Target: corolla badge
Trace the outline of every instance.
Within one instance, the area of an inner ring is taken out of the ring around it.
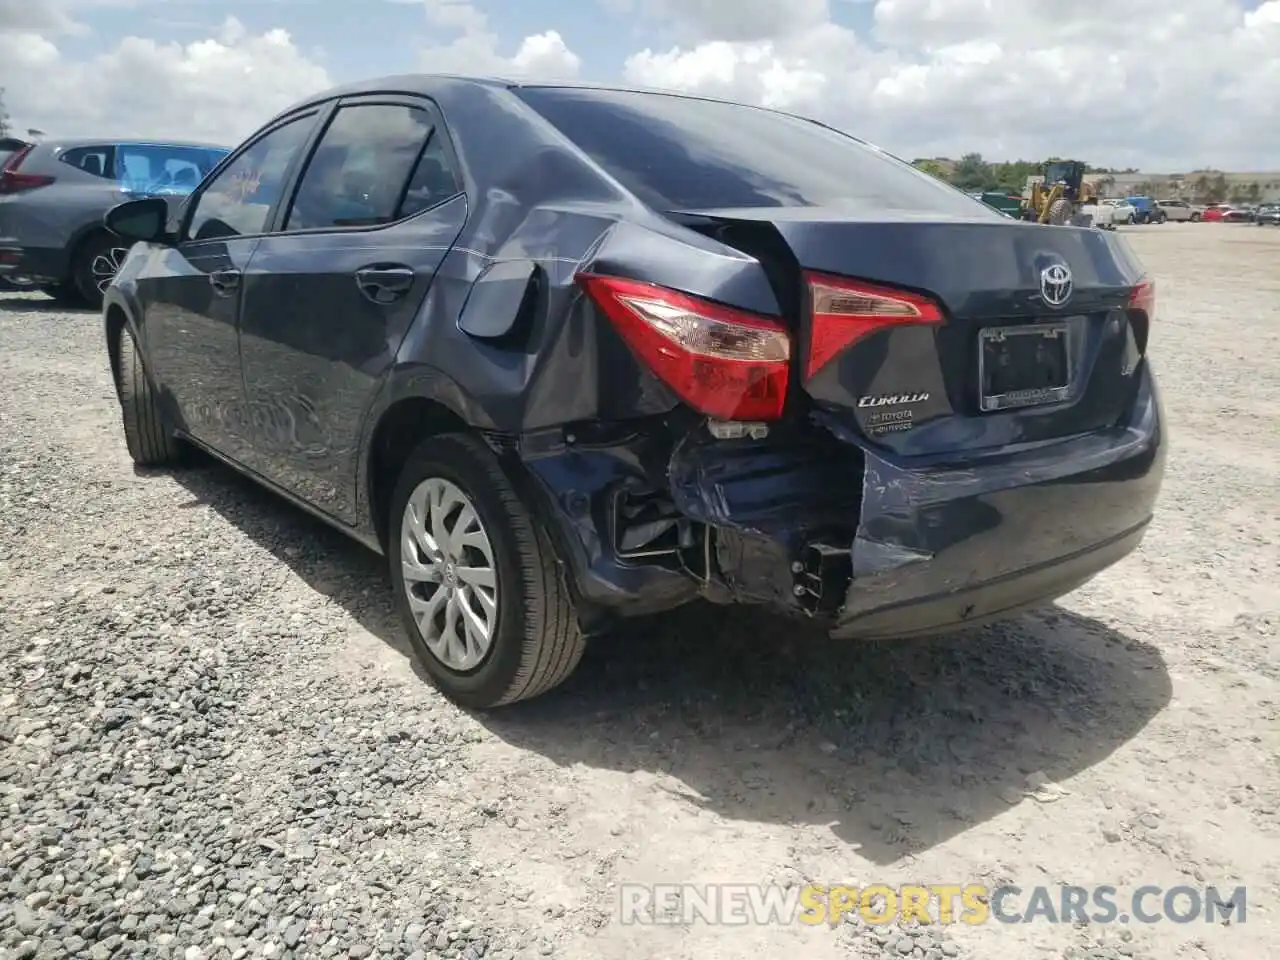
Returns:
[[[1064,264],[1054,264],[1042,269],[1040,277],[1040,285],[1042,298],[1050,306],[1061,306],[1065,304],[1072,294],[1073,282],[1071,271]]]

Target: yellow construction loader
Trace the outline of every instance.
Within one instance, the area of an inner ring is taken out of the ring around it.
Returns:
[[[1022,211],[1022,219],[1051,225],[1087,225],[1095,220],[1083,206],[1096,210],[1098,199],[1094,186],[1084,181],[1086,166],[1083,162],[1067,160],[1044,164],[1043,178],[1038,178],[1029,185]]]

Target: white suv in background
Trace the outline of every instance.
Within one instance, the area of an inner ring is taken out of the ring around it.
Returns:
[[[1169,221],[1186,222],[1199,222],[1202,218],[1204,206],[1192,204],[1182,200],[1169,200],[1167,201],[1159,201],[1157,205],[1166,215]]]
[[[1135,222],[1137,217],[1136,208],[1125,199],[1108,199],[1101,202],[1112,208],[1112,222],[1117,224],[1124,223],[1131,224]]]

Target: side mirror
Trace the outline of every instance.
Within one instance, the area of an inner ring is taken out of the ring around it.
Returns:
[[[172,239],[168,232],[169,205],[163,197],[150,197],[124,202],[112,208],[104,217],[104,226],[113,233],[128,241],[139,242],[170,243]]]

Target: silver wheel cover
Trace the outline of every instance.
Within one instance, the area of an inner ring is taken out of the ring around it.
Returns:
[[[400,529],[402,570],[408,602],[419,632],[427,648],[446,668],[463,673],[481,664],[490,647],[497,621],[499,597],[496,566],[490,541],[472,501],[459,487],[447,480],[433,477],[423,480],[408,497]]]
[[[89,266],[95,285],[100,292],[104,292],[111,283],[129,252],[127,248],[111,247],[96,255]]]

